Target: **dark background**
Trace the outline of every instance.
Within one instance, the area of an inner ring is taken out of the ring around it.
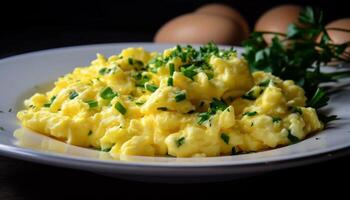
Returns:
[[[350,177],[350,156],[322,163],[296,168],[278,171],[255,177],[223,183],[180,185],[156,184],[148,184],[118,180],[80,171],[52,167],[8,158],[0,157],[0,200],[15,199],[59,199],[63,197],[92,197],[96,199],[119,199],[123,196],[139,199],[166,199],[170,197],[178,199],[184,199],[196,197],[220,199],[220,196],[229,196],[234,199],[239,195],[250,197],[257,195],[264,197],[277,197],[281,198],[292,197],[298,198],[309,192],[312,196],[332,194],[335,198],[347,193],[348,181]],[[185,0],[145,1],[126,0],[122,1],[101,1],[91,2],[61,1],[57,0],[44,2],[26,1],[12,1],[7,5],[2,6],[0,12],[0,57],[4,57],[30,51],[57,47],[97,43],[147,41],[152,41],[154,34],[161,25],[175,16],[192,11],[199,6],[212,1]],[[257,18],[265,11],[273,6],[285,3],[290,3],[322,7],[325,11],[327,21],[349,16],[349,7],[344,0],[321,1],[313,0],[286,1],[240,0],[221,1],[238,9],[246,18],[252,28]]]
[[[85,2],[75,1],[50,0],[44,2],[11,0],[8,5],[1,7],[0,14],[1,23],[0,30],[0,55],[5,56],[30,51],[49,48],[84,44],[118,42],[148,41],[152,41],[154,34],[160,26],[173,17],[192,11],[201,5],[212,2],[222,2],[235,8],[245,16],[252,28],[255,22],[263,12],[274,6],[285,3],[290,3],[304,5],[311,5],[323,8],[326,14],[326,21],[344,17],[349,17],[349,8],[347,0],[297,0],[293,1],[273,0],[266,1],[260,0],[242,0],[220,1],[194,0],[169,0],[159,1],[151,0],[137,1],[133,0],[95,1],[90,2],[86,0]]]

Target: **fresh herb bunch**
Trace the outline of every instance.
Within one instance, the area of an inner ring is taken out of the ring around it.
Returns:
[[[328,34],[326,30],[335,30],[349,32],[350,35],[350,30],[331,28],[326,28],[323,22],[323,14],[322,10],[310,7],[306,7],[299,13],[299,24],[289,24],[286,34],[275,32],[253,32],[248,40],[244,41],[243,44],[245,51],[243,55],[248,62],[252,72],[260,70],[270,72],[275,75],[284,79],[294,80],[299,85],[303,87],[309,100],[307,105],[317,109],[326,106],[329,98],[323,89],[320,89],[320,83],[334,82],[341,78],[350,77],[350,71],[342,71],[330,73],[321,72],[320,67],[334,61],[350,63],[350,53],[345,50],[350,46],[350,41],[340,44],[334,44]],[[264,35],[275,35],[270,44],[265,41]],[[325,122],[335,118],[334,115],[326,118]]]

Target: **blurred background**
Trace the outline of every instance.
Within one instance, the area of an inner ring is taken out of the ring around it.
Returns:
[[[343,0],[296,0],[292,1],[272,0],[268,1],[254,0],[208,1],[210,0],[183,0],[161,1],[150,0],[146,1],[126,0],[128,1],[102,1],[91,3],[87,1],[84,3],[72,1],[68,2],[60,1],[32,2],[34,1],[11,1],[10,5],[4,7],[0,13],[1,24],[0,33],[0,56],[4,57],[20,53],[37,50],[58,47],[75,45],[99,43],[124,42],[145,41],[152,41],[155,33],[165,22],[179,15],[190,12],[202,5],[213,2],[226,4],[236,9],[245,17],[249,24],[251,31],[259,16],[272,7],[278,5],[287,3],[292,4],[317,6],[323,8],[325,12],[325,20],[328,21],[349,16],[347,3]]]

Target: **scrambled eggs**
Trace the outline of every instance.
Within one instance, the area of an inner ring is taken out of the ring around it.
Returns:
[[[190,46],[184,47],[179,46],[166,50],[162,53],[150,53],[141,48],[127,48],[119,54],[107,58],[97,53],[97,59],[91,62],[90,66],[77,68],[71,73],[59,78],[53,89],[45,94],[37,93],[25,102],[26,110],[20,111],[17,115],[23,126],[74,145],[94,148],[110,152],[112,156],[122,155],[133,155],[154,156],[169,155],[179,157],[206,156],[215,156],[258,151],[298,142],[308,134],[322,129],[323,125],[319,120],[314,108],[305,107],[306,98],[303,89],[290,80],[284,81],[268,73],[259,71],[251,74],[245,60],[237,56],[234,50],[219,50],[214,44],[209,44],[197,50]]]

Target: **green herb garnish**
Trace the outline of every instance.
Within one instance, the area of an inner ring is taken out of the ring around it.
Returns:
[[[185,76],[191,79],[192,81],[193,79],[193,78],[197,73],[198,72],[194,70],[197,68],[193,65],[190,66],[185,68],[186,67],[182,67],[181,70],[181,71],[184,75]]]
[[[92,130],[89,130],[88,135],[89,136],[93,134]]]
[[[200,125],[204,123],[205,121],[209,120],[209,119],[211,115],[209,112],[204,112],[199,114],[198,115],[198,119],[197,123]]]
[[[293,143],[293,144],[298,142],[301,140],[297,137],[295,136],[290,132],[292,131],[288,129],[288,136],[287,136],[291,143]]]
[[[107,74],[111,72],[111,69],[107,68],[103,68],[99,70],[99,74],[102,75],[103,75]]]
[[[53,96],[51,97],[49,102],[44,104],[43,106],[46,107],[50,107],[53,102],[56,98],[56,96]]]
[[[136,105],[140,106],[144,104],[146,102],[144,101],[140,102],[139,100],[139,102],[135,102]]]
[[[169,86],[173,86],[173,78],[171,77],[169,77],[167,81],[167,85]]]
[[[134,63],[134,62],[133,58],[129,57],[128,59],[128,63],[129,65],[133,65]]]
[[[71,100],[75,98],[79,95],[75,90],[71,90],[73,91],[70,91],[69,95],[69,99],[71,99]]]
[[[256,111],[252,111],[250,112],[246,112],[242,115],[245,116],[245,115],[248,116],[254,116],[258,114]]]
[[[170,63],[169,66],[169,75],[172,76],[173,76],[173,75],[175,71],[175,65],[172,63]]]
[[[186,93],[182,92],[175,95],[175,101],[178,102],[182,101],[186,99]]]
[[[272,121],[273,123],[277,123],[281,122],[282,119],[279,117],[272,117]]]
[[[149,91],[151,92],[155,92],[158,88],[157,86],[150,84],[145,84],[145,88]]]
[[[100,94],[101,98],[107,100],[111,100],[115,97],[119,95],[116,93],[114,93],[113,89],[110,87],[106,87],[108,88],[103,89]]]
[[[285,80],[292,80],[306,90],[305,94],[309,100],[307,105],[317,109],[326,106],[329,99],[328,95],[323,90],[319,89],[321,83],[333,82],[350,76],[350,70],[345,70],[334,72],[324,72],[320,70],[321,66],[326,65],[332,62],[350,62],[350,55],[346,50],[350,45],[350,41],[340,44],[335,44],[328,35],[328,30],[337,30],[350,34],[350,30],[326,27],[324,21],[324,17],[322,10],[310,7],[306,7],[300,12],[298,24],[289,24],[286,34],[275,32],[253,32],[248,40],[243,43],[245,50],[243,55],[248,62],[252,72],[260,70],[271,73]],[[276,35],[269,44],[264,40],[264,35]],[[321,35],[321,39],[316,39]],[[328,119],[337,119],[333,117]]]
[[[257,97],[255,95],[253,90],[252,90],[248,92],[242,96],[243,99],[252,100],[256,100]]]
[[[179,138],[179,139],[174,142],[176,142],[176,146],[178,147],[182,146],[185,142],[185,138],[183,137]]]
[[[98,107],[98,102],[95,100],[87,100],[83,102],[87,103],[89,106],[89,108],[93,108]]]
[[[230,137],[225,133],[221,133],[221,136],[220,136],[223,141],[227,144],[229,144]]]
[[[301,115],[303,114],[303,113],[300,107],[291,107],[289,108],[292,114],[293,113],[297,113]]]
[[[125,107],[119,102],[117,102],[114,107],[115,107],[115,109],[119,111],[122,115],[125,115],[127,111]]]

